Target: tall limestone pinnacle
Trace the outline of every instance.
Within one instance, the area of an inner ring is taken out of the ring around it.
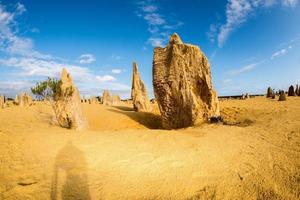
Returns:
[[[66,128],[70,128],[78,130],[81,130],[87,128],[87,122],[83,115],[81,105],[80,95],[78,90],[74,84],[71,76],[65,68],[62,70],[61,77],[60,92],[57,97],[54,104],[54,110],[56,115],[56,119],[59,125]]]
[[[152,109],[145,85],[143,81],[141,80],[139,72],[137,63],[134,62],[133,65],[132,87],[131,93],[131,97],[133,101],[133,106],[135,111],[140,112],[144,112],[151,111]]]
[[[211,117],[216,117],[220,115],[218,98],[216,93],[212,86],[210,66],[206,57],[199,47],[192,45],[183,43],[177,33],[174,33],[170,38],[169,44],[164,48],[158,47],[154,49],[153,68],[153,81],[154,93],[158,103],[162,118],[162,126],[167,129],[173,129],[191,126],[204,122],[209,121]]]

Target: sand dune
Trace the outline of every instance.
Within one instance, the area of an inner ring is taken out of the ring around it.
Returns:
[[[300,199],[300,97],[289,97],[285,103],[261,97],[244,100],[221,101],[221,112],[225,119],[225,124],[205,124],[198,127],[170,131],[162,130],[157,106],[153,113],[135,113],[130,106],[111,107],[99,105],[83,104],[83,110],[89,122],[89,131],[79,132],[62,128],[51,124],[51,108],[45,104],[39,102],[33,106],[24,108],[13,106],[0,110],[0,199],[154,199]]]

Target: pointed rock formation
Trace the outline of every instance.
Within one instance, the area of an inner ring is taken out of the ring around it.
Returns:
[[[145,86],[143,82],[140,77],[140,75],[138,71],[138,66],[134,61],[133,66],[132,87],[131,93],[131,97],[133,101],[133,106],[135,111],[140,112],[145,112],[150,111],[152,110],[149,98],[148,97],[147,91]]]
[[[273,91],[271,87],[268,87],[267,92],[266,98],[267,97],[268,98],[272,98],[273,96]]]
[[[297,83],[295,93],[296,96],[299,96],[299,94],[300,90],[299,92],[300,89]]]
[[[294,87],[292,84],[289,88],[288,92],[288,96],[295,96],[295,92]]]
[[[15,104],[21,106],[21,107],[30,106],[32,103],[32,97],[26,93],[21,93],[17,95],[16,94],[15,103]]]
[[[170,38],[169,44],[164,48],[158,47],[154,49],[153,72],[153,79],[154,93],[158,103],[162,118],[162,124],[165,129],[172,129],[186,127],[195,125],[199,123],[210,121],[210,118],[219,116],[219,104],[217,95],[212,86],[210,66],[206,57],[199,47],[192,45],[183,43],[178,35],[175,33]]]
[[[62,71],[61,76],[60,91],[55,98],[54,106],[54,110],[58,124],[63,127],[68,128],[76,129],[77,130],[81,130],[87,128],[87,122],[83,115],[81,105],[80,95],[78,90],[74,84],[71,76],[67,71],[65,68]]]
[[[111,97],[108,90],[104,90],[103,92],[102,101],[103,106],[104,105],[111,106]]]
[[[1,95],[0,96],[0,108],[4,108],[5,106],[6,100],[5,96]]]
[[[279,92],[279,100],[277,101],[286,101],[286,95],[284,91],[282,90],[280,91]]]

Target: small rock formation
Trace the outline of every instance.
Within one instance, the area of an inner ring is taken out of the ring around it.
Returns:
[[[277,101],[286,101],[286,95],[284,91],[282,90],[280,91],[279,92],[279,100]]]
[[[32,103],[32,97],[26,93],[21,93],[17,95],[16,94],[15,103],[15,104],[21,106],[21,107],[30,106]]]
[[[288,96],[295,96],[295,92],[294,87],[292,84],[289,88],[288,92]]]
[[[104,90],[103,93],[102,100],[102,104],[108,106],[113,106],[120,105],[121,100],[119,96],[117,95],[112,95],[112,96],[110,95],[108,90]]]
[[[0,108],[4,108],[5,106],[6,100],[5,96],[1,95],[0,96]]]
[[[134,61],[133,66],[132,87],[131,93],[131,97],[133,101],[133,106],[135,111],[140,112],[145,112],[150,111],[152,110],[149,98],[148,97],[147,91],[145,86],[143,82],[140,77],[140,75],[138,71],[138,66]]]
[[[113,106],[115,106],[120,105],[121,99],[119,95],[112,95],[110,99],[112,107]]]
[[[249,99],[250,97],[251,96],[247,93],[246,92],[245,99]]]
[[[267,92],[266,98],[267,97],[268,98],[272,98],[273,96],[273,91],[271,87],[268,87]]]
[[[300,96],[299,94],[300,90],[299,92],[300,89],[298,85],[297,83],[295,93],[296,96]]]
[[[98,104],[98,99],[96,97],[92,97],[88,99],[89,104]]]
[[[81,130],[87,128],[87,122],[83,115],[81,105],[80,95],[78,90],[74,84],[71,76],[64,67],[61,74],[61,79],[60,92],[56,97],[54,100],[54,104],[53,106],[56,117],[56,119],[59,125],[65,128],[70,128],[78,130]]]
[[[246,99],[245,94],[242,94],[241,99],[241,100],[245,100]]]
[[[111,106],[111,98],[108,90],[104,90],[103,92],[102,101],[103,106],[104,105]]]
[[[153,80],[154,92],[162,117],[162,126],[167,129],[173,129],[191,126],[204,122],[208,122],[212,117],[216,117],[220,115],[219,110],[219,104],[217,95],[212,86],[210,66],[206,57],[199,47],[192,45],[183,43],[178,35],[175,32],[170,38],[169,44],[164,48],[158,47],[154,49],[153,70]]]

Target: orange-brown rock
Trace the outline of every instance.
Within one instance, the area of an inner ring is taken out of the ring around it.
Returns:
[[[176,33],[170,37],[169,44],[164,48],[158,47],[154,49],[153,70],[153,79],[154,93],[158,103],[162,118],[162,124],[165,129],[173,129],[191,126],[204,122],[210,121],[210,118],[215,117],[220,115],[218,98],[216,93],[212,86],[210,66],[206,57],[199,47],[188,44],[184,44]]]
[[[88,125],[86,120],[84,116],[83,115],[81,105],[80,95],[78,90],[74,84],[71,76],[67,71],[66,69],[63,69],[61,75],[61,82],[60,89],[61,91],[57,96],[54,102],[54,106],[53,106],[56,117],[56,119],[59,125],[66,128],[70,128],[78,130],[86,129]]]
[[[140,112],[144,112],[151,111],[152,109],[149,98],[148,96],[146,87],[144,83],[141,79],[140,76],[138,69],[138,66],[134,61],[133,66],[132,87],[131,93],[131,97],[133,101],[133,106],[135,111]]]

